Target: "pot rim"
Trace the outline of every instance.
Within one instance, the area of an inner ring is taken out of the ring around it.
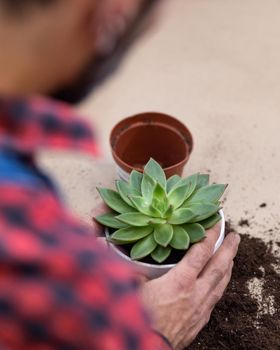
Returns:
[[[146,263],[134,260],[133,260],[119,249],[118,250],[117,246],[112,243],[107,241],[107,244],[119,255],[124,259],[129,262],[134,264],[139,267],[146,268],[152,268],[160,270],[163,270],[170,269],[177,265],[177,263],[175,264],[165,264],[161,265]],[[222,218],[220,222],[221,224],[220,234],[215,246],[215,248],[213,253],[213,255],[222,243],[224,239],[225,229],[225,217],[222,208],[219,212]],[[105,232],[106,238],[109,238],[109,231],[106,227]]]
[[[115,150],[115,144],[118,136],[125,130],[142,125],[147,124],[144,120],[142,121],[136,119],[150,115],[151,115],[150,119],[155,118],[162,116],[166,118],[166,121],[158,121],[156,120],[152,123],[155,124],[162,125],[171,129],[179,136],[185,141],[186,149],[186,154],[183,160],[168,167],[164,168],[164,171],[168,171],[176,167],[185,165],[189,159],[191,152],[192,154],[194,144],[193,137],[190,131],[185,124],[176,118],[167,114],[153,111],[139,113],[134,115],[123,119],[116,124],[112,130],[110,134],[110,144],[113,157],[118,165],[124,170],[130,172],[134,169],[142,172],[144,170],[136,168],[122,160],[118,155]],[[169,123],[168,120],[176,123],[184,131],[178,131],[175,126]],[[122,128],[119,133],[118,130],[122,124],[126,124],[127,124],[126,128]]]

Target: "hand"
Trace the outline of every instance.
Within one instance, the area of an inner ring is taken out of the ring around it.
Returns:
[[[212,311],[215,305],[221,298],[230,280],[233,266],[233,260],[237,252],[240,240],[240,236],[233,233],[229,234],[220,248],[213,257],[214,247],[219,235],[220,228],[219,225],[208,231],[207,238],[203,241],[193,246],[181,261],[171,270],[165,275],[157,279],[147,282],[143,287],[141,294],[144,304],[153,317],[154,327],[162,334],[168,338],[175,350],[182,350],[192,342],[203,327],[208,323]]]

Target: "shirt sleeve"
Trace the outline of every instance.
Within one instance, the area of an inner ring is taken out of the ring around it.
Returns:
[[[121,262],[106,249],[98,244],[93,234],[65,212],[55,198],[49,194],[20,192],[13,189],[1,192],[2,198],[6,196],[6,201],[0,200],[0,340],[0,349],[19,350],[128,350],[166,350],[171,348],[166,340],[151,329],[150,322],[139,301],[133,275],[127,265]]]

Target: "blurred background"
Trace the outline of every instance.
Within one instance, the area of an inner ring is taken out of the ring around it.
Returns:
[[[236,0],[232,1],[216,0],[162,0],[145,14],[132,34],[133,38],[113,63],[99,71],[104,75],[77,109],[89,119],[98,131],[98,138],[104,154],[103,158],[95,161],[85,157],[61,154],[42,154],[42,162],[45,167],[52,170],[63,189],[69,204],[80,217],[90,223],[94,210],[99,201],[95,186],[112,186],[116,175],[109,148],[109,134],[114,125],[123,118],[143,111],[160,111],[176,117],[185,123],[193,133],[195,145],[191,158],[185,169],[185,173],[206,172],[211,174],[212,181],[229,183],[224,207],[227,218],[242,231],[269,240],[279,237],[280,221],[280,197],[279,184],[280,162],[280,27],[279,22],[280,4],[279,0]],[[113,49],[113,44],[104,48],[104,56]]]

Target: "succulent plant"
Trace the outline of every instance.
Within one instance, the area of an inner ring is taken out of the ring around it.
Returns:
[[[169,256],[173,250],[187,250],[193,244],[202,240],[206,234],[205,230],[214,226],[221,218],[219,214],[220,206],[220,199],[226,189],[226,185],[218,184],[209,185],[209,175],[201,174],[195,174],[185,178],[175,175],[167,180],[162,168],[155,160],[151,159],[146,165],[143,174],[135,170],[130,174],[129,183],[121,180],[116,180],[116,191],[100,187],[98,190],[103,200],[113,211],[95,218],[97,221],[107,227],[113,229],[109,240],[117,245],[132,245],[129,256],[134,260],[140,260],[148,256],[158,263],[163,263]]]

